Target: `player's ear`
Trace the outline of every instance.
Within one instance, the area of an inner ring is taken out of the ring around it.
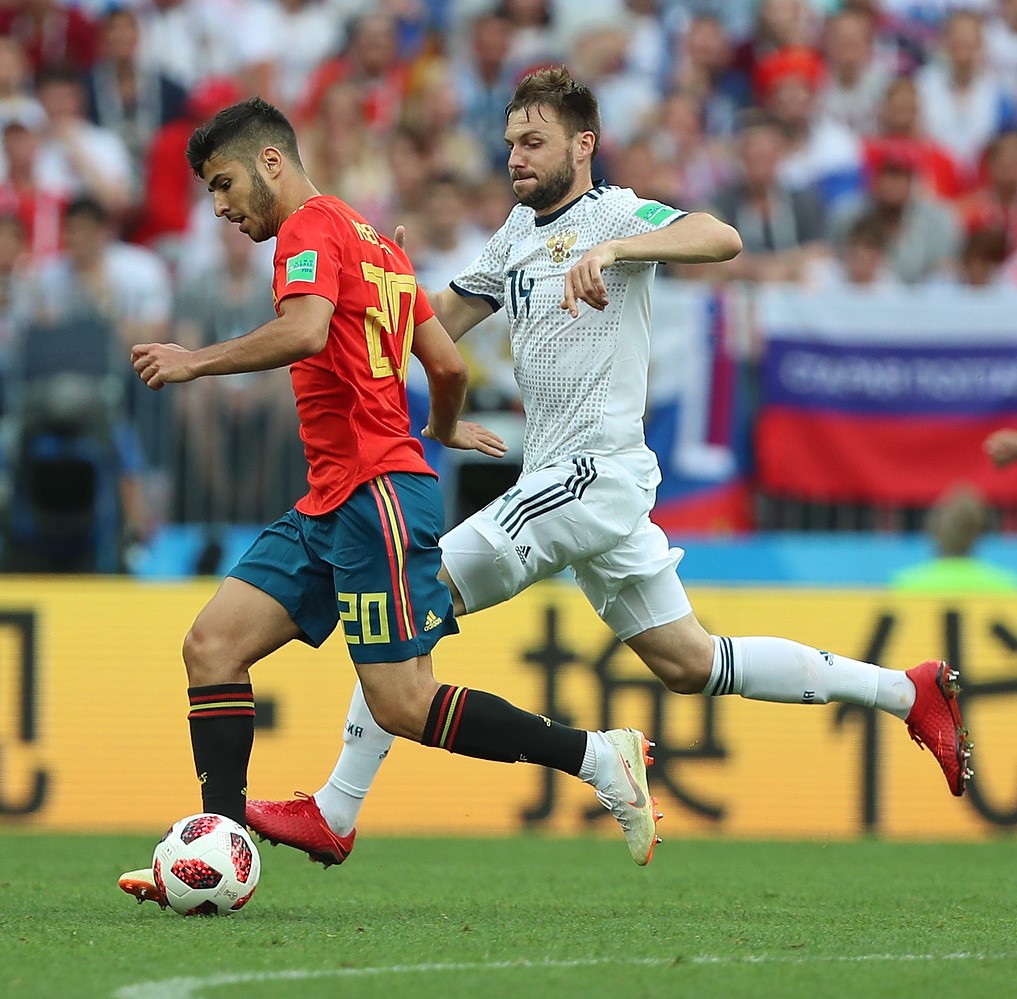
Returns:
[[[591,131],[581,131],[576,134],[577,152],[585,159],[592,160],[594,151],[596,144],[596,135]]]
[[[268,146],[263,149],[260,154],[259,159],[262,165],[270,177],[277,177],[282,168],[283,160],[283,155],[277,147]]]

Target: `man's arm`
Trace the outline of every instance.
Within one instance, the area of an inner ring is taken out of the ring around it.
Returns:
[[[682,263],[709,263],[733,259],[742,249],[742,240],[734,228],[707,213],[697,212],[685,216],[659,229],[635,236],[608,240],[593,247],[565,274],[565,288],[561,307],[568,310],[574,318],[578,316],[578,301],[584,301],[600,311],[608,305],[606,289],[602,276],[603,269],[621,261],[656,261]]]
[[[461,295],[447,287],[439,292],[427,295],[437,317],[453,342],[457,342],[464,334],[489,316],[495,311],[488,301],[480,296],[470,295]]]
[[[428,379],[430,408],[428,424],[422,435],[439,441],[447,447],[468,450],[476,450],[495,457],[501,457],[507,449],[503,441],[495,434],[478,424],[458,419],[465,400],[468,378],[467,366],[441,323],[435,316],[416,327],[411,350],[423,366]]]
[[[299,295],[285,298],[280,306],[280,316],[245,335],[194,350],[188,350],[176,344],[149,343],[132,346],[132,363],[139,376],[151,389],[158,389],[168,383],[186,382],[202,376],[258,371],[284,367],[318,353],[325,347],[334,307],[330,301],[317,295]]]

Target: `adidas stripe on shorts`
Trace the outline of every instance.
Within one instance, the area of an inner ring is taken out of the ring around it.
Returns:
[[[685,551],[669,547],[665,533],[649,519],[656,491],[644,488],[619,458],[581,454],[524,475],[508,491],[441,537],[442,561],[471,613],[507,600],[536,581],[570,568],[587,599],[606,623],[623,640],[691,613],[691,606],[675,569]]]

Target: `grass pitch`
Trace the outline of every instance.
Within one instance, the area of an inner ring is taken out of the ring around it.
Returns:
[[[623,842],[603,839],[446,840],[362,838],[347,864],[324,871],[293,851],[262,845],[263,871],[259,890],[245,910],[228,918],[183,918],[149,903],[139,906],[115,887],[120,870],[146,863],[156,837],[12,835],[0,836],[0,997],[113,997],[117,999],[257,999],[379,996],[448,999],[488,997],[784,997],[788,999],[1017,996],[1017,853],[1011,841],[979,844],[795,843],[667,841],[645,871],[630,864]]]

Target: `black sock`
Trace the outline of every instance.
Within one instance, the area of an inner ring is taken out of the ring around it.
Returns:
[[[488,760],[513,763],[519,761],[534,763],[578,775],[586,751],[587,733],[552,721],[540,715],[527,712],[490,693],[442,684],[432,702],[421,743],[425,745],[443,748],[453,753]]]
[[[231,683],[188,688],[190,711],[188,717],[196,772],[201,785],[203,811],[222,814],[246,826],[246,797],[247,769],[253,744],[255,711],[253,692],[251,684]]]

